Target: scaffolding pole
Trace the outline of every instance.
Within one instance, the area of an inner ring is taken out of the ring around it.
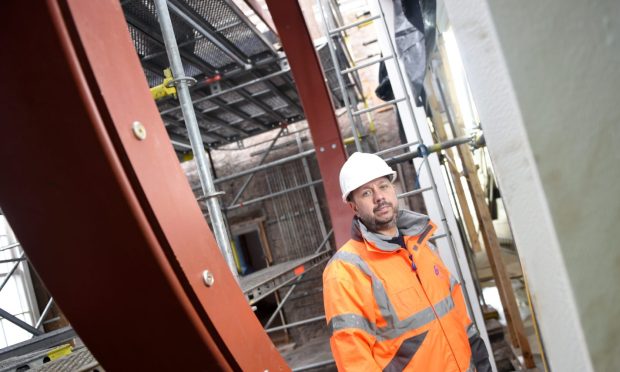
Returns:
[[[359,138],[362,134],[358,128],[350,108],[351,104],[349,94],[343,79],[341,72],[340,63],[336,54],[335,46],[332,37],[333,37],[330,33],[330,24],[327,19],[326,12],[323,1],[318,0],[318,5],[322,16],[326,34],[327,34],[327,38],[328,46],[333,63],[336,70],[336,75],[341,91],[342,96],[352,128],[353,136],[357,151],[362,152],[361,142]]]
[[[187,82],[192,78],[185,76],[166,0],[155,0],[158,18],[171,67],[180,103],[197,166],[203,194],[207,199],[207,206],[218,245],[222,254],[228,265],[233,276],[238,280],[236,268],[228,235],[213,180],[212,174],[207,161],[201,136]]]

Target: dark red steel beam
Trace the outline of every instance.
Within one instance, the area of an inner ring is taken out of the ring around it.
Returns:
[[[339,184],[339,170],[346,160],[346,153],[332,103],[319,60],[305,22],[301,8],[296,0],[266,0],[289,63],[311,132],[325,192],[327,198],[331,222],[333,227],[337,246],[344,244],[350,237],[350,230],[352,214],[351,210],[342,202]]]
[[[54,0],[31,2],[14,0],[2,3],[8,16],[0,24],[0,43],[4,51],[0,66],[4,74],[0,96],[0,204],[35,268],[81,338],[106,370],[199,371],[233,370],[254,371],[289,370],[250,309],[223,259],[177,160],[148,88],[131,40],[118,0]],[[132,129],[135,122],[140,122],[146,130],[146,139],[140,140]],[[215,283],[208,288],[201,277],[206,268],[214,275]]]

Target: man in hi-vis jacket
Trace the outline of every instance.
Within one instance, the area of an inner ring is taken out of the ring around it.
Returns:
[[[435,248],[429,240],[436,228],[427,216],[407,210],[399,210],[396,194],[393,184],[397,174],[379,157],[372,154],[354,153],[343,166],[340,173],[340,183],[343,200],[355,211],[351,239],[341,247],[329,262],[323,274],[324,300],[327,321],[331,333],[330,344],[339,371],[413,371],[434,372],[491,371],[486,348],[467,312],[460,283],[455,279],[444,265]]]

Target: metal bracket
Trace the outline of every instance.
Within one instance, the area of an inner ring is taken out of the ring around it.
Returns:
[[[216,197],[219,197],[226,194],[224,191],[218,191],[213,193],[212,193],[201,196],[196,200],[201,201]]]
[[[180,77],[170,80],[167,84],[166,82],[166,87],[170,88],[171,87],[173,86],[178,87],[178,83],[183,82],[184,82],[189,86],[195,85],[197,81],[195,78],[186,76],[180,76]]]
[[[288,71],[290,70],[290,66],[285,54],[280,52],[278,54],[280,67],[282,71]]]
[[[221,85],[219,80],[217,81],[213,81],[210,85],[211,93],[214,94],[220,93],[222,90]]]

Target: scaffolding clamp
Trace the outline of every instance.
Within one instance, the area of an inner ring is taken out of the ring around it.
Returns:
[[[219,192],[215,192],[203,195],[196,199],[199,201],[207,200],[211,198],[219,197],[225,194],[225,192],[223,191],[217,191]]]
[[[425,144],[421,144],[418,146],[417,153],[422,157],[427,157],[430,153],[429,149]]]
[[[164,70],[164,78],[163,83],[158,85],[151,88],[150,89],[151,94],[154,100],[159,100],[169,96],[176,98],[176,88],[174,85],[174,80],[171,69],[168,68]]]

